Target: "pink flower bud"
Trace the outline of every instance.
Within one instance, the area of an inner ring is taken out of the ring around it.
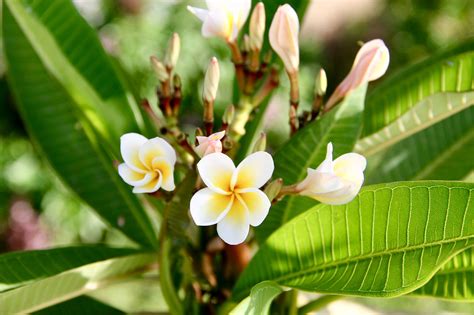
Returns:
[[[222,144],[221,140],[225,135],[225,131],[221,131],[213,134],[207,137],[203,136],[197,136],[197,139],[199,144],[195,149],[196,153],[201,157],[202,157],[208,154],[217,152],[218,153],[222,152]]]

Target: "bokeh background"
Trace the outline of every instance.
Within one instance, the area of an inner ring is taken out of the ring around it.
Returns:
[[[302,23],[301,40],[301,83],[303,107],[311,102],[314,76],[319,68],[323,66],[329,77],[329,91],[343,78],[350,68],[360,42],[381,37],[390,49],[391,63],[387,76],[407,65],[414,63],[447,46],[458,43],[474,35],[474,0],[313,0]],[[218,39],[204,39],[200,34],[200,22],[185,9],[187,4],[202,6],[205,1],[153,0],[73,0],[83,16],[98,33],[105,48],[113,57],[137,99],[148,98],[152,103],[156,102],[154,91],[155,80],[148,64],[150,54],[162,57],[171,32],[179,32],[182,42],[182,52],[177,71],[182,76],[184,96],[183,119],[184,128],[193,133],[191,125],[199,122],[201,111],[200,93],[203,75],[209,59],[215,55],[220,59],[222,76],[216,111],[218,117],[231,102],[233,68],[226,46]],[[121,242],[122,238],[115,232],[107,228],[91,210],[64,187],[31,142],[19,117],[5,78],[5,67],[0,48],[0,252],[47,247],[74,243]],[[354,299],[333,303],[325,312],[340,314],[350,306],[351,314],[391,313],[395,314],[474,313],[474,304],[452,303],[433,300],[400,298],[387,300],[369,299]],[[285,142],[288,132],[280,126],[286,126],[287,100],[288,84],[283,77],[281,86],[272,100],[267,115],[267,128],[272,149]],[[143,300],[157,292],[151,290],[143,293]]]

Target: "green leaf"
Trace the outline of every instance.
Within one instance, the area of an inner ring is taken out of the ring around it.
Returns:
[[[114,315],[125,314],[125,313],[112,307],[99,302],[91,298],[81,296],[60,304],[55,305],[39,311],[32,313],[35,315],[61,315],[65,314],[72,315],[95,314],[108,315]]]
[[[142,121],[137,105],[131,96],[125,89],[116,72],[111,61],[106,54],[95,32],[79,14],[71,1],[27,0],[5,0],[6,7],[20,30],[21,34],[5,32],[5,38],[25,37],[44,66],[48,69],[49,73],[59,81],[94,125],[110,143],[116,144],[120,136],[127,131],[137,130],[137,120]],[[6,50],[15,49],[6,43]],[[26,54],[18,58],[28,59]]]
[[[257,253],[239,279],[234,289],[234,300],[244,297],[253,285],[265,280],[270,280],[282,285],[303,290],[351,295],[387,297],[401,295],[412,291],[427,283],[440,267],[456,254],[469,247],[474,245],[474,184],[458,182],[402,182],[378,185],[365,188],[356,199],[347,205],[335,206],[321,204],[307,211],[286,224],[270,236]]]
[[[21,10],[20,4],[26,1],[7,1],[3,9],[3,19],[5,54],[8,70],[8,80],[30,135],[62,179],[85,201],[92,207],[112,226],[122,231],[130,238],[138,243],[149,246],[156,246],[157,240],[150,221],[130,187],[122,182],[113,166],[113,158],[104,151],[105,141],[98,134],[78,104],[77,95],[73,97],[63,84],[42,61],[12,13],[10,7]],[[73,26],[74,16],[71,16],[71,21],[57,28],[66,33],[76,34],[77,30]],[[85,49],[82,40],[76,40],[78,47]],[[78,59],[81,54],[81,48],[74,54]],[[44,4],[44,1],[34,1],[35,5]],[[58,13],[58,21],[62,21],[62,13]],[[69,2],[48,2],[54,4]],[[88,42],[86,32],[84,42]],[[67,24],[71,29],[64,28]],[[96,71],[96,66],[90,69]],[[113,78],[106,79],[114,82]],[[75,39],[77,35],[69,37]],[[99,54],[97,60],[101,60]]]
[[[471,248],[462,252],[446,263],[434,276],[427,284],[412,293],[412,295],[428,296],[440,298],[467,301],[474,301],[474,248]]]
[[[5,266],[10,266],[1,274],[13,279],[17,278],[20,286],[0,294],[0,303],[3,313],[7,314],[30,313],[61,302],[68,300],[112,283],[124,275],[139,271],[154,261],[154,255],[141,253],[135,250],[125,249],[95,248],[67,248],[51,250],[30,252],[23,252],[6,255]],[[71,261],[76,260],[86,265],[78,266]],[[27,279],[36,281],[23,282]]]
[[[320,119],[313,122],[301,130],[276,152],[274,156],[275,166],[274,178],[283,178],[285,185],[293,184],[304,179],[307,173],[307,167],[315,168],[324,160],[328,143],[333,142],[335,157],[345,153],[351,152],[360,132],[367,84],[354,91],[339,105]],[[257,238],[262,241],[283,224],[316,204],[312,199],[300,197],[287,197],[272,207],[268,216],[260,227],[255,230]]]
[[[160,282],[162,290],[163,295],[167,303],[169,308],[169,312],[174,315],[184,314],[181,302],[178,295],[173,283],[171,271],[170,251],[171,249],[170,239],[166,238],[162,243],[160,259],[159,263],[160,277]]]
[[[111,258],[124,256],[137,253],[137,250],[131,249],[120,249],[101,246],[77,246],[75,247],[68,247],[45,250],[39,250],[15,252],[0,255],[0,292],[9,289],[40,279],[58,274],[62,272],[82,266]]]
[[[457,112],[474,103],[473,87],[474,79],[472,70],[474,59],[474,39],[470,41],[438,54],[422,62],[407,68],[384,82],[368,96],[364,119],[363,139],[359,144],[359,151],[373,153],[384,148],[388,144],[392,144]]]
[[[370,156],[387,148],[398,142],[447,118],[471,106],[474,102],[474,92],[466,92],[464,93],[440,93],[429,96],[421,101],[407,112],[381,130],[362,139],[356,144],[356,151],[368,156]]]
[[[271,281],[264,281],[254,286],[251,290],[250,296],[245,299],[234,308],[230,313],[230,315],[262,315],[269,314],[270,308],[272,302],[277,296],[283,292],[283,289],[277,284]]]
[[[474,156],[474,106],[463,111],[404,140],[387,149],[368,158],[368,168],[366,172],[366,183],[374,183],[404,180],[439,179],[450,180],[460,180],[466,177],[474,168],[473,161],[467,157]]]

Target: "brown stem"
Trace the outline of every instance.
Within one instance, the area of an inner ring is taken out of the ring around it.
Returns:
[[[260,88],[256,93],[252,101],[255,107],[262,103],[266,98],[269,94],[270,95],[273,90],[278,87],[279,83],[279,77],[278,72],[276,69],[272,69],[269,74]]]
[[[236,42],[230,42],[229,40],[228,44],[230,48],[232,56],[232,60],[235,68],[237,81],[239,86],[240,90],[243,91],[245,87],[245,77],[244,60],[241,52]]]
[[[299,101],[299,75],[297,71],[290,73],[288,71],[288,74],[290,82],[290,104],[297,109],[298,109]]]

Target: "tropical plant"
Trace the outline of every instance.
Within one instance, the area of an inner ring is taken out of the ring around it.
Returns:
[[[372,40],[362,45],[348,75],[327,98],[327,79],[323,68],[317,73],[311,111],[299,111],[299,21],[303,16],[309,1],[275,1],[256,4],[251,14],[251,1],[208,1],[208,10],[188,7],[203,23],[203,36],[221,38],[229,47],[235,69],[234,105],[229,105],[222,117],[214,117],[220,73],[218,60],[212,57],[202,86],[203,120],[191,137],[183,131],[181,118],[184,111],[182,82],[175,70],[178,60],[195,52],[180,51],[180,35],[173,34],[163,58],[151,57],[150,71],[156,75],[157,100],[135,99],[124,78],[92,30],[69,1],[27,0],[5,0],[3,10],[3,38],[8,82],[33,142],[65,184],[110,225],[130,240],[121,249],[107,244],[73,246],[0,255],[0,310],[2,314],[41,312],[121,313],[110,300],[102,297],[99,291],[132,280],[144,285],[156,280],[170,314],[219,313],[244,314],[307,313],[343,296],[393,297],[402,295],[473,301],[474,184],[464,181],[474,169],[474,41],[465,42],[397,73],[367,94],[368,83],[383,76],[389,64],[389,51],[382,40]],[[270,97],[285,75],[290,82],[288,119],[292,137],[271,155],[266,152],[266,135],[260,131]],[[296,303],[301,291],[327,294],[303,306]],[[366,182],[375,184],[361,188],[367,164]],[[249,14],[248,34],[243,35]],[[272,48],[279,58],[272,58]],[[267,28],[269,41],[264,41]]]

